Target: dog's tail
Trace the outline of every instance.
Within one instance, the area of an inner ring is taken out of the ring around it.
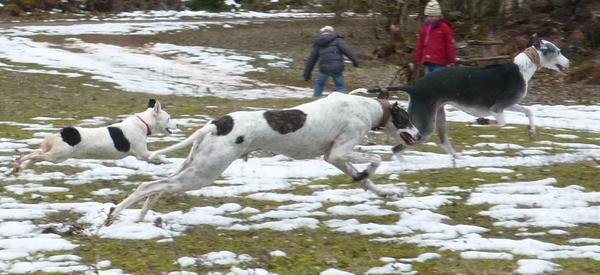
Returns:
[[[354,90],[350,92],[349,91],[349,95],[352,95],[360,93],[366,93],[364,94],[368,93],[368,89],[364,88],[359,88]]]
[[[199,143],[203,140],[206,135],[211,134],[216,134],[217,130],[216,126],[212,123],[207,123],[206,125],[196,131],[191,135],[184,140],[165,148],[152,152],[153,155],[163,155],[176,150],[184,148],[190,145],[195,142]]]

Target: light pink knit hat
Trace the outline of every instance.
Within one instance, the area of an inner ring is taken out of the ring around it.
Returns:
[[[320,31],[321,32],[334,32],[334,28],[330,26],[325,26],[321,28]]]
[[[442,14],[441,7],[440,9],[440,5],[436,0],[432,0],[428,2],[425,8],[424,13],[425,16],[441,16]]]

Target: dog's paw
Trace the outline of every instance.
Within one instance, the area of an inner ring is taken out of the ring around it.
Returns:
[[[536,131],[535,127],[529,127],[528,130],[528,134],[530,138],[535,136],[536,135]]]
[[[475,122],[480,125],[487,125],[491,124],[491,123],[490,119],[484,118],[485,117],[481,117],[477,118]]]
[[[166,164],[171,162],[163,155],[153,154],[152,154],[148,157],[149,162],[156,164]]]
[[[374,191],[375,194],[382,198],[386,199],[390,199],[396,197],[398,194],[395,192],[391,190],[385,190],[379,189],[376,191]]]
[[[107,217],[105,221],[104,226],[108,226],[107,227],[113,224],[113,223],[116,219],[116,215],[114,215],[114,213],[115,207],[111,207],[109,210]]]

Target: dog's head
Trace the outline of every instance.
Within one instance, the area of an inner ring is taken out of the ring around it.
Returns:
[[[399,106],[398,102],[394,102],[396,103],[391,104],[390,111],[390,120],[384,128],[384,131],[391,136],[399,140],[400,140],[401,144],[397,145],[394,150],[402,150],[396,148],[403,148],[408,145],[412,145],[416,143],[420,138],[419,131],[410,121],[408,112],[404,109]]]
[[[175,121],[171,120],[170,116],[167,112],[162,109],[159,101],[154,99],[150,99],[148,103],[148,108],[142,115],[145,121],[150,128],[153,133],[171,134],[173,130],[177,128]]]
[[[560,49],[554,44],[548,41],[540,39],[536,33],[530,37],[529,44],[537,50],[540,57],[540,62],[541,66],[549,69],[557,71],[564,74],[568,71],[570,64],[569,60],[562,54]]]

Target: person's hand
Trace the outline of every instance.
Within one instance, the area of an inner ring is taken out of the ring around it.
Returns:
[[[447,64],[446,67],[456,67],[456,63],[449,63],[451,64]]]

